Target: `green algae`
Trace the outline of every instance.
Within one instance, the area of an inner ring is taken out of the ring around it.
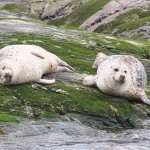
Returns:
[[[8,113],[4,112],[0,112],[0,122],[16,122],[17,120],[16,116],[14,116]]]
[[[39,118],[41,117],[50,118],[57,114],[76,113],[87,115],[91,115],[108,118],[113,116],[112,110],[110,108],[111,105],[117,109],[120,115],[120,116],[130,118],[137,118],[142,116],[144,111],[149,108],[141,103],[141,111],[137,110],[136,106],[136,102],[132,104],[127,100],[123,98],[120,98],[108,95],[101,92],[95,87],[86,87],[82,85],[81,81],[67,81],[71,84],[66,84],[58,81],[51,85],[41,85],[33,83],[29,83],[20,85],[7,86],[0,86],[0,109],[1,118],[8,118],[2,113],[10,113],[10,116],[14,114],[20,116],[27,116],[29,115],[25,112],[25,108],[28,107],[32,108],[33,117]],[[38,40],[43,42],[37,42],[36,44],[57,55],[75,68],[77,72],[91,74],[95,74],[91,67],[93,63],[95,57],[95,53],[100,52],[104,52],[109,55],[114,54],[133,54],[139,57],[139,58],[143,58],[143,48],[126,42],[127,39],[122,38],[116,39],[110,39],[103,36],[103,39],[96,34],[89,34],[85,35],[85,31],[82,36],[87,40],[94,40],[97,44],[93,47],[88,47],[85,45],[78,43],[74,41],[59,41],[55,40],[48,36],[41,36],[29,34],[21,34],[16,33],[9,35],[9,39],[18,39],[18,41],[11,41],[7,44],[23,44],[25,40],[27,44],[35,44],[34,40]],[[149,52],[148,48],[149,44],[148,42],[136,41],[144,44],[146,50]],[[150,90],[150,75],[148,72],[148,90]],[[0,35],[4,40],[8,38],[8,35]],[[65,91],[65,93],[60,93],[56,91],[61,90]],[[0,42],[0,47],[4,47],[4,44]],[[146,93],[150,96],[150,92]],[[5,119],[0,119],[5,122]]]

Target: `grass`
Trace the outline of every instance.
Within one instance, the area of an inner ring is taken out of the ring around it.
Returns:
[[[117,33],[120,33],[127,30],[132,30],[142,26],[146,24],[146,22],[149,22],[150,20],[150,12],[149,10],[145,11],[141,9],[134,9],[124,14],[122,14],[119,16],[113,21],[106,24],[104,24],[98,27],[95,31],[96,32],[100,32],[104,33],[109,34],[113,32],[115,33],[113,34]]]
[[[49,21],[48,25],[54,25],[59,26],[64,25],[69,26],[78,27],[84,22],[92,15],[96,13],[96,12],[102,8],[104,8],[102,7],[110,1],[111,0],[94,0],[92,1],[91,1],[83,5],[76,9],[70,14],[64,18],[62,19],[57,20],[53,20]]]

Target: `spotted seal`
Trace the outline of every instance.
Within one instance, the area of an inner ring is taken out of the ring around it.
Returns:
[[[48,80],[46,79],[41,79],[42,75],[48,74],[52,72],[57,72],[61,71],[74,72],[74,69],[69,65],[54,54],[53,54],[38,46],[34,45],[11,45],[5,47],[0,50],[0,84],[7,85],[15,84],[19,84],[29,82],[35,82],[43,84],[50,84],[55,82],[55,79]]]
[[[150,101],[147,96],[145,92],[147,81],[146,71],[145,71],[144,67],[139,60],[132,56],[128,55],[116,55],[108,56],[102,53],[98,53],[95,61],[93,66],[91,67],[96,70],[97,70],[97,74],[94,76],[91,75],[84,78],[83,83],[84,85],[91,86],[95,84],[102,92],[112,95],[120,96],[121,97],[125,97],[129,99],[135,99],[140,100],[145,103],[145,104],[150,105]]]

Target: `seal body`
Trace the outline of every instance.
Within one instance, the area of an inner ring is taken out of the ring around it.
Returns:
[[[55,82],[55,79],[51,80],[41,79],[42,75],[57,71],[67,71],[72,72],[75,70],[69,65],[63,61],[55,55],[49,52],[38,46],[32,45],[10,45],[12,46],[7,46],[1,49],[0,52],[0,83],[8,85],[13,84],[19,84],[29,82],[36,82],[46,84],[50,84]]]
[[[82,84],[90,86],[94,84],[103,92],[112,95],[129,98],[130,99],[138,99],[149,105],[150,105],[150,101],[147,97],[145,93],[145,90],[147,82],[147,78],[145,69],[141,62],[136,59],[135,57],[127,55],[117,55],[107,56],[103,54],[99,53],[101,54],[98,54],[93,66],[93,68],[97,70],[97,74],[94,76],[86,76]]]

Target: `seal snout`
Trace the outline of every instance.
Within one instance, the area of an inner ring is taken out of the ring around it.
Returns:
[[[120,75],[120,82],[123,83],[125,82],[125,76],[124,75]]]

